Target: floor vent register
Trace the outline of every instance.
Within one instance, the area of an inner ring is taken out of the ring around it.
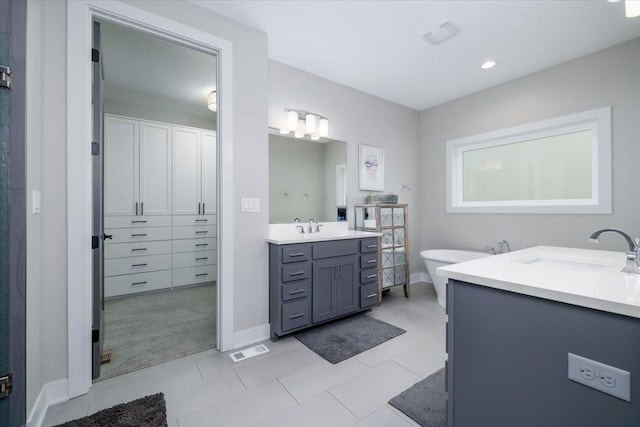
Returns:
[[[231,359],[235,362],[238,362],[270,351],[265,345],[261,344],[256,346],[249,348],[236,352],[230,354]]]

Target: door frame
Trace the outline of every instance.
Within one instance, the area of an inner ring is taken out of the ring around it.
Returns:
[[[91,124],[91,35],[92,21],[96,18],[110,21],[156,35],[172,41],[217,55],[218,65],[217,87],[220,104],[217,123],[218,147],[218,181],[217,220],[218,248],[217,348],[222,351],[234,349],[233,285],[234,281],[233,258],[234,243],[233,232],[233,118],[232,87],[232,42],[118,1],[75,0],[67,2],[67,228],[68,322],[68,398],[87,393],[91,385],[91,244]]]

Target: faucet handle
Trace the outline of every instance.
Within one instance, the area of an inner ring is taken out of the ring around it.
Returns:
[[[320,232],[320,227],[324,226],[322,225],[324,224],[318,224],[317,223],[315,232]]]
[[[298,225],[295,227],[299,229],[301,234],[305,234],[304,226],[300,225]]]

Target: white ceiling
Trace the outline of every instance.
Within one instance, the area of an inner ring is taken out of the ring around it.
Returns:
[[[224,1],[190,0],[194,3],[268,34],[269,58],[420,111],[430,107],[599,50],[640,36],[640,17],[624,18],[624,2],[609,3],[605,0],[475,1],[268,1]],[[421,36],[445,21],[452,21],[461,28],[461,33],[441,45],[432,46],[422,40]],[[480,64],[489,57],[499,64],[491,70],[480,70]]]

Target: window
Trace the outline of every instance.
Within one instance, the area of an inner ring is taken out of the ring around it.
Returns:
[[[447,172],[447,212],[456,213],[468,212],[487,213],[611,213],[611,115],[610,106],[598,109],[446,142]]]

